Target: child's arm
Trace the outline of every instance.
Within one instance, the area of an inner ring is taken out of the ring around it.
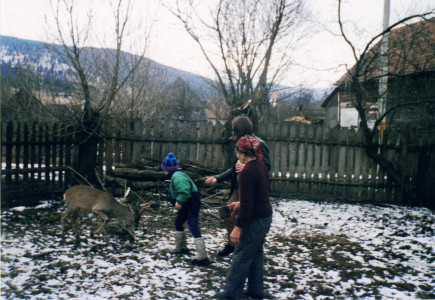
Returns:
[[[176,195],[176,201],[175,208],[180,209],[176,207],[178,203],[179,204],[181,209],[181,205],[185,204],[191,197],[191,185],[188,177],[186,176],[180,175],[182,176],[175,176],[173,179],[173,184],[175,189]]]

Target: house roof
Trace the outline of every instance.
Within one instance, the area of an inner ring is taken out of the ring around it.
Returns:
[[[283,121],[288,122],[296,122],[308,124],[311,124],[312,122],[304,118],[306,117],[302,116],[294,116],[292,117],[287,118]]]
[[[389,76],[401,76],[430,71],[435,71],[435,18],[430,19],[396,28],[390,32],[389,40],[388,67]],[[361,58],[359,62],[350,69],[350,73],[356,72],[361,81],[367,81],[375,79],[379,76],[380,54],[380,41]],[[335,83],[336,88],[331,93],[322,104],[323,108],[333,97],[333,96],[346,81],[351,78],[348,71]]]
[[[182,78],[179,77],[167,88],[166,93],[171,97],[179,97],[180,93],[180,91],[184,91],[187,95],[189,97],[196,100],[199,100],[200,98],[197,93],[193,91],[190,87]]]
[[[407,75],[425,71],[435,71],[435,18],[419,22],[397,28],[391,31],[389,36],[388,67],[389,75]],[[366,81],[375,78],[379,76],[380,54],[380,45],[380,41],[361,58],[362,67],[358,74]],[[347,72],[340,79],[337,85],[348,79],[349,75]],[[355,71],[356,65],[354,65],[350,71]]]
[[[207,105],[205,106],[209,107],[205,109],[205,111],[207,115],[207,119],[211,120],[218,119],[223,120],[221,119],[226,119],[228,114],[227,113],[226,107],[225,103],[207,103]]]
[[[337,86],[336,86],[332,92],[327,96],[323,102],[322,101],[321,107],[326,107],[326,105],[330,102],[333,97],[338,91],[341,84]]]

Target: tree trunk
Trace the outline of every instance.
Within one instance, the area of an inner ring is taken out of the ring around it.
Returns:
[[[97,166],[97,154],[99,138],[99,117],[98,113],[90,109],[85,111],[84,118],[79,136],[78,155],[76,165],[76,171],[82,175],[89,183],[96,187],[101,187],[98,179],[96,174]],[[80,178],[79,181],[84,180]]]
[[[391,164],[388,160],[377,152],[377,147],[370,141],[366,149],[366,152],[370,158],[382,168],[390,179],[396,184],[396,189],[403,191],[404,197],[404,204],[413,205],[418,205],[416,192],[412,185],[408,181],[403,179],[398,169]]]
[[[433,184],[435,181],[435,172],[433,171],[435,168],[435,150],[431,149],[427,149],[426,151],[422,151],[419,156],[418,165],[418,171],[417,175],[415,179],[417,199],[419,203],[417,204],[426,207],[435,210],[435,202],[433,198],[435,194],[435,185]]]

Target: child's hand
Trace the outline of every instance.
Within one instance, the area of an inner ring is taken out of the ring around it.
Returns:
[[[177,202],[175,204],[175,209],[180,210],[182,207],[182,205]]]

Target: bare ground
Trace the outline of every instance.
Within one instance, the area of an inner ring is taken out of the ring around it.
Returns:
[[[221,222],[217,217],[217,206],[204,207],[200,222],[212,262],[209,266],[195,267],[190,262],[191,256],[172,256],[168,251],[173,245],[173,211],[166,202],[154,204],[155,211],[142,216],[140,225],[136,233],[141,241],[134,243],[118,228],[113,220],[109,226],[110,244],[106,244],[102,236],[89,237],[89,232],[96,228],[97,219],[86,215],[82,220],[82,241],[77,241],[70,230],[64,242],[60,234],[60,215],[65,206],[58,201],[50,201],[47,206],[16,211],[3,211],[2,216],[1,295],[3,299],[63,299],[72,298],[107,299],[212,299],[215,292],[221,290],[230,264],[230,258],[220,258],[214,253],[223,246],[225,235]],[[403,213],[397,222],[403,222],[402,231],[396,229],[395,236],[376,237],[383,242],[368,244],[344,234],[336,234],[324,229],[331,225],[325,223],[310,227],[304,226],[303,215],[294,210],[290,212],[281,208],[289,199],[274,199],[275,218],[276,225],[271,230],[265,248],[265,288],[269,299],[393,299],[405,296],[411,299],[424,299],[435,298],[434,287],[434,245],[425,245],[421,238],[433,237],[433,212],[426,212],[423,216],[410,213],[404,220]],[[410,260],[410,255],[417,256],[424,266],[414,267]],[[388,218],[382,221],[386,226],[397,217],[390,214]],[[374,213],[370,218],[386,218],[385,214]],[[189,249],[194,253],[193,240],[189,239]],[[329,206],[325,204],[325,209],[337,208],[340,204]],[[363,215],[355,222],[366,222]],[[392,239],[406,241],[398,245]]]

